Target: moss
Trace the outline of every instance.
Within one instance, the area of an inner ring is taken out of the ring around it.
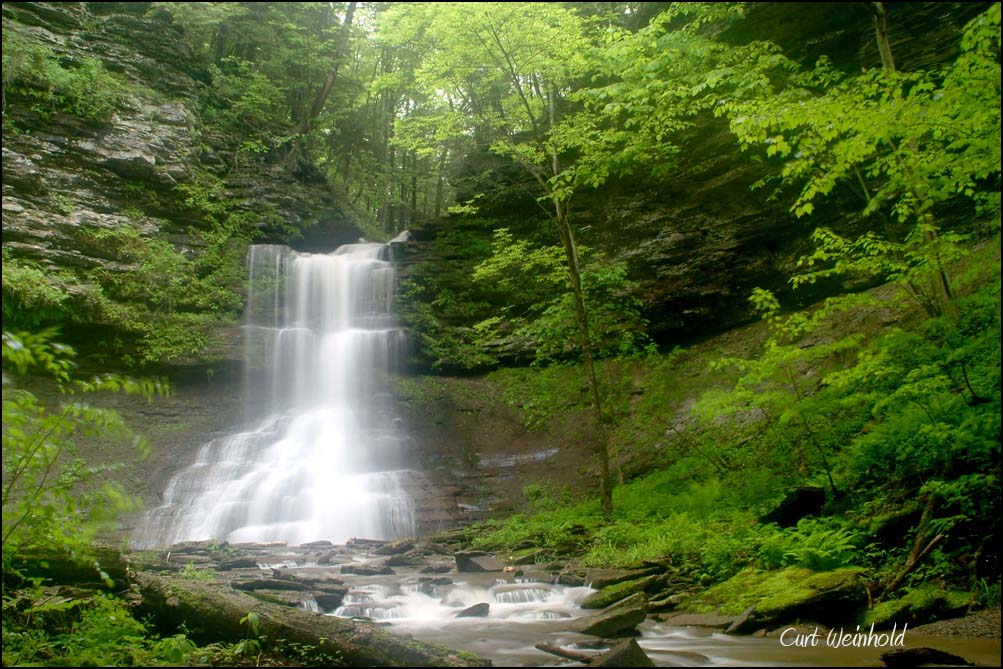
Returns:
[[[643,578],[626,581],[607,586],[584,600],[581,604],[581,608],[592,609],[598,609],[605,608],[635,593],[646,590],[655,583],[657,576],[648,576]]]
[[[876,628],[890,627],[894,624],[915,623],[921,624],[960,613],[967,607],[970,598],[968,592],[941,589],[932,583],[910,589],[903,597],[878,604],[860,616],[860,624],[868,626],[874,624]]]
[[[694,597],[685,605],[686,609],[698,613],[709,613],[716,612],[727,615],[737,615],[753,604],[757,605],[756,614],[765,618],[780,617],[786,612],[810,606],[821,599],[829,600],[856,590],[856,581],[862,570],[850,567],[828,572],[816,572],[800,567],[791,567],[778,571],[765,572],[753,569],[744,570],[730,579]]]

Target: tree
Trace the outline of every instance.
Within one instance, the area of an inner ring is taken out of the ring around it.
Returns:
[[[820,200],[845,188],[856,188],[864,206],[859,216],[872,222],[864,233],[852,238],[823,227],[814,231],[815,252],[801,260],[806,272],[792,280],[796,286],[832,276],[876,276],[897,281],[931,315],[952,311],[953,292],[947,268],[964,254],[962,233],[944,229],[937,217],[938,208],[950,202],[972,201],[975,212],[997,231],[1000,223],[1000,9],[997,3],[967,25],[961,39],[962,53],[955,63],[941,71],[902,72],[895,67],[883,3],[872,4],[882,65],[852,77],[841,74],[824,57],[811,68],[801,68],[780,57],[759,62],[753,75],[761,85],[749,95],[729,97],[717,109],[728,116],[732,129],[746,149],[765,147],[766,155],[783,159],[780,180],[800,190],[791,210],[799,217],[811,214]]]
[[[577,326],[577,338],[582,355],[592,406],[600,480],[600,496],[604,517],[612,513],[612,495],[608,458],[608,444],[594,362],[593,344],[582,286],[580,261],[569,204],[574,190],[562,160],[561,103],[578,79],[586,73],[589,65],[583,45],[590,42],[586,21],[566,7],[539,3],[518,6],[504,3],[451,4],[434,6],[399,5],[386,13],[379,34],[385,43],[400,45],[423,38],[432,46],[416,69],[416,81],[431,96],[445,97],[452,109],[459,108],[475,121],[471,131],[476,141],[490,145],[492,151],[521,165],[537,183],[541,200],[548,204],[564,253]]]

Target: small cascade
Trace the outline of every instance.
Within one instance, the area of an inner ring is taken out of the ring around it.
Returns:
[[[490,604],[486,619],[526,622],[565,619],[580,616],[578,602],[592,590],[588,588],[576,588],[538,583],[516,584],[504,582],[491,586],[463,583],[438,587],[426,581],[399,585],[369,584],[353,587],[332,615],[351,618],[367,618],[385,621],[428,624],[437,621],[463,623],[474,618],[457,618],[458,612],[481,602]]]
[[[353,537],[387,539],[415,534],[414,506],[405,486],[413,473],[406,469],[403,434],[386,383],[404,351],[405,339],[392,311],[397,283],[388,244],[362,243],[342,246],[331,254],[303,254],[279,245],[252,246],[249,252],[249,282],[245,330],[246,402],[249,428],[204,444],[194,463],[169,482],[162,505],[154,510],[134,543],[142,547],[189,540],[215,539],[233,542],[286,541],[292,544],[325,539],[339,544]]]

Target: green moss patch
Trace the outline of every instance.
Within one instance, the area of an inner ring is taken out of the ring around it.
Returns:
[[[846,609],[854,609],[866,601],[866,593],[858,579],[862,572],[860,568],[850,567],[828,572],[816,572],[800,567],[791,567],[783,570],[765,572],[753,569],[748,569],[696,596],[685,605],[686,610],[698,613],[717,613],[737,616],[751,605],[756,604],[756,619],[771,620],[816,616],[820,619],[845,614]]]
[[[937,585],[929,584],[910,589],[903,597],[878,604],[860,616],[860,624],[869,626],[873,623],[878,628],[890,627],[896,623],[900,626],[905,623],[920,624],[943,618],[961,614],[968,606],[970,597],[968,592],[940,589]]]

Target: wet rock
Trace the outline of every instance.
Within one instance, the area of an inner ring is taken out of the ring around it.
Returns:
[[[489,613],[490,605],[487,603],[482,602],[469,607],[455,614],[457,618],[464,617],[487,617]]]
[[[670,594],[660,593],[662,594],[652,599],[649,605],[649,610],[654,611],[669,611],[677,607],[681,602],[683,597],[677,594]]]
[[[231,582],[231,587],[238,590],[248,591],[261,590],[276,590],[299,591],[306,591],[310,589],[309,585],[294,580],[276,579],[253,579],[235,580]]]
[[[193,565],[208,565],[214,562],[212,558],[207,555],[191,554],[170,554],[168,561],[170,563],[184,565],[192,564]]]
[[[323,611],[333,611],[340,606],[347,592],[347,588],[340,591],[329,591],[322,593],[315,593],[314,598],[319,608]]]
[[[557,580],[558,584],[559,584],[571,587],[580,587],[585,585],[585,578],[580,575],[572,573],[564,573],[559,576]]]
[[[965,666],[974,666],[972,663],[959,656],[929,647],[917,647],[892,650],[882,654],[880,658],[886,667],[914,667],[930,665]]]
[[[734,633],[740,630],[745,625],[752,615],[758,604],[752,604],[746,609],[725,629],[725,633],[728,634]]]
[[[625,581],[604,587],[598,592],[591,595],[581,602],[580,606],[585,609],[596,609],[605,608],[635,593],[645,591],[655,586],[658,579],[654,574],[640,579]]]
[[[336,559],[339,553],[335,551],[330,551],[320,555],[316,560],[318,565],[329,565],[335,563]]]
[[[393,555],[383,562],[384,565],[393,567],[418,566],[424,564],[424,559],[415,556],[398,554],[397,555]]]
[[[254,597],[262,601],[267,601],[273,603],[296,608],[302,606],[303,602],[309,599],[309,595],[302,592],[295,592],[287,590],[267,589],[255,589],[249,592]]]
[[[388,543],[379,547],[371,552],[376,555],[394,556],[408,552],[415,548],[415,539],[402,539]]]
[[[453,579],[446,577],[439,577],[431,580],[430,582],[435,585],[439,586],[444,585],[449,585],[453,584]]]
[[[227,571],[237,569],[247,569],[258,568],[258,562],[256,558],[246,557],[241,557],[220,562],[217,568],[222,571]]]
[[[733,622],[733,617],[714,613],[710,614],[684,613],[674,613],[676,614],[661,615],[657,617],[658,620],[674,626],[690,626],[716,628],[723,629],[728,626]]]
[[[652,667],[656,666],[634,639],[628,639],[617,644],[609,650],[588,662],[588,666],[593,667]]]
[[[590,569],[586,570],[585,577],[587,584],[596,589],[603,589],[607,586],[648,576],[657,570],[650,568],[643,569]]]
[[[327,540],[321,540],[317,541],[309,542],[300,544],[300,548],[323,548],[332,547],[333,543]]]
[[[207,555],[214,550],[226,546],[226,544],[221,545],[211,540],[205,540],[203,541],[198,541],[182,542],[171,545],[168,549],[168,553],[173,556],[182,554],[191,555],[197,554],[202,555]]]
[[[395,573],[393,569],[387,566],[377,568],[360,565],[354,565],[350,564],[341,566],[341,573],[346,574],[351,574],[364,576],[387,575],[394,575]]]
[[[574,622],[570,628],[573,631],[594,636],[607,637],[621,636],[631,631],[645,619],[647,614],[647,597],[642,593],[636,593],[615,605],[607,608],[594,616],[582,618]]]
[[[495,558],[482,551],[468,551],[464,552],[458,552],[453,555],[456,562],[456,567],[459,572],[499,572],[503,570],[505,565]]]
[[[430,566],[423,567],[420,571],[420,573],[429,574],[436,574],[447,573],[452,570],[453,567],[450,565],[428,565]]]

